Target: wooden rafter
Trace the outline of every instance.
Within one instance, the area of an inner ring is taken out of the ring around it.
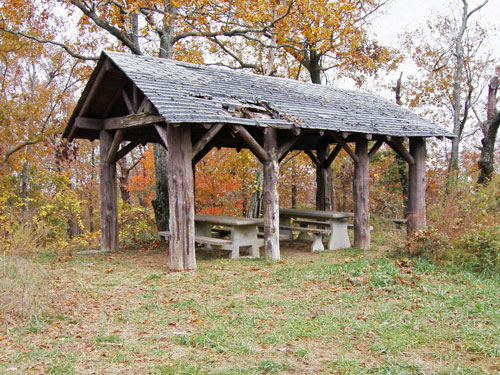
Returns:
[[[411,165],[414,165],[415,163],[414,159],[404,146],[402,142],[398,139],[394,138],[387,142],[392,149],[406,161]]]
[[[160,125],[156,124],[155,123],[155,128],[163,143],[163,146],[167,149],[168,149],[167,130],[166,128]]]
[[[385,142],[382,140],[377,140],[377,142],[373,145],[368,154],[369,161],[370,160],[373,158],[373,157],[378,151],[383,144]]]
[[[112,64],[109,59],[106,59],[98,73],[96,78],[79,112],[81,116],[85,116],[90,105],[100,85],[103,80],[106,73],[112,68]]]
[[[322,167],[324,168],[328,168],[333,162],[339,153],[342,148],[338,143],[328,156],[322,163]]]
[[[193,147],[192,161],[193,160],[194,160],[197,154],[204,149],[207,145],[219,132],[224,126],[224,124],[218,124],[216,125],[211,127],[197,142]]]
[[[359,161],[359,159],[355,152],[354,152],[344,140],[344,139],[337,134],[338,133],[330,132],[331,135],[334,139],[349,155],[354,161],[354,162],[358,163]]]
[[[107,154],[106,163],[112,163],[114,159],[115,160],[118,149],[123,139],[125,131],[124,129],[120,129],[115,132],[111,145]]]
[[[321,163],[314,153],[313,153],[311,149],[305,146],[304,151],[306,154],[311,160],[315,165],[317,167],[318,167],[322,164]]]
[[[137,146],[142,143],[146,140],[146,136],[142,136],[130,142],[126,145],[121,148],[116,154],[114,160],[113,158],[112,162],[115,163],[130,152]]]
[[[294,136],[294,137],[283,143],[278,149],[277,155],[278,157],[278,159],[280,162],[289,151],[297,141],[299,138],[298,136]]]
[[[265,150],[254,138],[242,125],[234,125],[232,128],[234,132],[247,144],[250,149],[261,162],[264,163],[268,160],[268,156]]]

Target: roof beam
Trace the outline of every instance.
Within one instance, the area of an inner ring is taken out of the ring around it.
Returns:
[[[167,131],[168,130],[164,127],[158,124],[155,124],[154,126],[157,131],[158,135],[159,135],[164,147],[168,150]]]
[[[104,120],[104,130],[114,130],[126,128],[131,128],[142,127],[156,124],[160,123],[164,123],[164,118],[159,115],[154,115],[150,113],[142,113],[138,114],[133,114],[125,116],[119,117],[111,118]]]

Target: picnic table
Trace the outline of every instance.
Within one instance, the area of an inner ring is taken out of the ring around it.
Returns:
[[[195,215],[195,240],[199,243],[203,243],[209,248],[217,248],[231,251],[230,258],[239,258],[240,247],[250,247],[250,257],[259,258],[259,248],[264,246],[264,240],[258,237],[258,225],[263,224],[263,219],[213,215],[203,215]],[[215,238],[212,236],[215,226],[226,230],[230,232],[230,239]]]
[[[353,217],[353,213],[330,211],[292,209],[280,209],[280,225],[281,233],[288,234],[290,239],[293,239],[293,231],[305,232],[309,232],[313,234],[313,242],[311,251],[323,250],[322,234],[330,234],[328,245],[328,249],[333,250],[348,248],[350,247],[350,241],[348,235],[348,218]],[[292,222],[301,225],[292,225]],[[312,225],[316,228],[311,228]]]

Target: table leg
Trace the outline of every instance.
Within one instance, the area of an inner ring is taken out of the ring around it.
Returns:
[[[231,237],[232,243],[232,249],[230,257],[233,259],[239,257],[239,248],[243,246],[247,246],[251,247],[250,256],[255,258],[260,256],[259,248],[264,245],[263,239],[259,239],[257,233],[257,225],[246,225],[244,226],[233,226]]]
[[[195,220],[195,237],[196,235],[208,237],[212,237],[212,231],[211,233],[212,225],[213,224],[202,222],[196,222]],[[212,245],[207,244],[203,247],[206,249],[212,249]]]
[[[313,233],[313,242],[311,248],[311,252],[319,251],[323,251],[324,250],[324,246],[322,240],[322,234],[318,233]]]
[[[289,216],[280,215],[279,218],[279,222],[280,226],[291,226],[291,217]],[[293,240],[293,232],[289,230],[284,229],[280,229],[280,235],[287,235],[289,240]]]
[[[329,250],[335,250],[349,248],[350,246],[350,241],[348,235],[348,223],[347,219],[329,219],[331,232],[328,247]]]

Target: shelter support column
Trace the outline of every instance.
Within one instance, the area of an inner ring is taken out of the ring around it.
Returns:
[[[327,163],[326,160],[328,157],[328,145],[326,144],[318,147],[317,156],[319,163],[316,167],[316,180],[317,184],[316,199],[316,210],[334,210],[333,173],[331,163]]]
[[[100,172],[100,202],[101,206],[100,221],[101,238],[100,236],[101,249],[105,251],[113,251],[117,250],[118,244],[118,225],[117,202],[117,190],[116,163],[113,162],[107,163],[108,156],[113,140],[113,136],[110,132],[102,130],[99,135],[100,139],[100,160],[99,164]]]
[[[368,144],[368,140],[364,138],[361,138],[356,141],[355,153],[357,157],[355,164],[353,188],[354,216],[354,246],[364,249],[369,249],[370,247],[369,209],[369,167]]]
[[[167,126],[167,133],[169,189],[169,205],[170,215],[169,219],[170,237],[169,245],[170,269],[174,271],[192,270],[196,269],[195,246],[194,205],[194,183],[192,163],[192,153],[191,132],[189,126],[175,126],[169,123]]]
[[[264,162],[263,204],[264,218],[264,249],[266,257],[275,260],[280,260],[279,233],[279,207],[277,183],[279,173],[277,139],[277,134],[276,129],[268,127],[265,132],[264,137],[264,149],[267,155],[267,159]]]
[[[426,223],[426,207],[425,203],[426,185],[426,143],[425,138],[410,138],[410,153],[414,160],[414,163],[409,165],[408,178],[408,209],[407,232],[409,234],[420,230]]]

